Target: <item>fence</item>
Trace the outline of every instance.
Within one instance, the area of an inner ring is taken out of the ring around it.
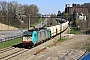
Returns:
[[[14,36],[11,36],[3,38],[5,37],[3,37],[0,39],[0,43],[12,40],[14,40],[14,39],[22,37],[22,35],[18,35]]]

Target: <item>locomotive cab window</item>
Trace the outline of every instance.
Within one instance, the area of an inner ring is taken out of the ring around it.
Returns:
[[[27,32],[27,31],[23,33],[23,36],[28,37],[30,36],[31,38],[32,34],[31,32]]]
[[[30,36],[31,37],[33,35],[24,35],[22,36],[29,37]]]

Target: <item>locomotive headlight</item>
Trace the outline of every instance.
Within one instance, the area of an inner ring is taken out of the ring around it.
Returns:
[[[31,41],[31,37],[23,37],[23,41]]]
[[[31,37],[23,37],[23,42],[26,43],[30,43],[32,39]]]

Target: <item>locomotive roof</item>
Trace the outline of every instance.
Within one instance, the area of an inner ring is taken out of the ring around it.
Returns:
[[[45,30],[47,28],[35,28],[27,31],[31,32],[36,31]]]

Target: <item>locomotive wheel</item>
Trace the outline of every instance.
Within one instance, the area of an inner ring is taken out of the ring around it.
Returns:
[[[36,47],[38,45],[38,41],[35,45]]]
[[[22,43],[21,46],[24,47],[26,45]]]
[[[31,42],[31,44],[29,45],[32,49],[34,47],[34,43]]]

